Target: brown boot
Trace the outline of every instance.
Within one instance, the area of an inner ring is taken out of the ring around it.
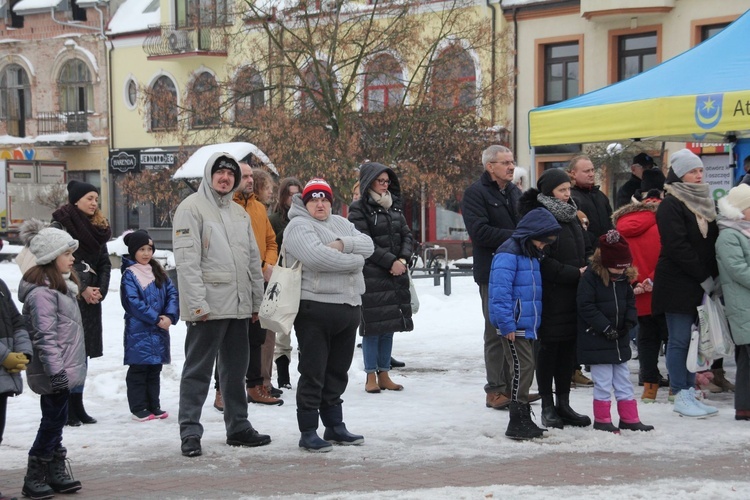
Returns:
[[[719,387],[724,391],[735,392],[735,385],[729,381],[726,377],[726,373],[724,369],[718,368],[720,369],[713,369],[711,370],[714,376],[713,380],[713,384]]]
[[[589,378],[584,375],[580,369],[577,369],[572,376],[571,383],[572,387],[593,387],[593,382]]]
[[[273,397],[266,393],[264,386],[262,384],[254,387],[247,388],[247,396],[248,402],[259,404],[270,405],[282,405],[284,400]]]
[[[403,390],[403,386],[395,383],[391,380],[387,371],[381,371],[377,373],[378,384],[380,389],[387,390],[399,391]]]
[[[381,391],[377,381],[375,373],[367,373],[367,376],[365,388],[366,392],[371,393],[380,393]]]
[[[652,403],[656,402],[657,392],[659,387],[659,383],[644,383],[644,388],[643,393],[641,399],[643,403]]]
[[[224,405],[222,396],[220,388],[216,390],[215,400],[213,404],[214,408],[218,411],[223,413],[224,409]]]
[[[491,393],[486,393],[486,407],[500,410],[507,409],[511,402],[509,396],[501,393]]]

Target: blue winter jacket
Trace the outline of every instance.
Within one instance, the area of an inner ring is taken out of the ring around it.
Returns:
[[[539,262],[542,252],[530,253],[529,248],[532,239],[538,239],[543,236],[557,235],[562,229],[550,211],[543,208],[536,208],[527,213],[520,221],[512,236],[499,247],[493,258],[490,274],[488,307],[491,323],[499,330],[499,334],[505,336],[512,332],[525,331],[526,339],[536,339],[536,331],[541,321],[542,303],[542,282]]]
[[[143,290],[132,270],[127,269],[135,263],[127,256],[123,256],[122,265],[122,274],[120,292],[121,302],[125,311],[124,354],[124,364],[128,365],[137,364],[167,364],[171,362],[170,351],[170,337],[168,331],[162,329],[157,326],[160,315],[166,315],[175,325],[179,317],[179,302],[177,290],[169,278],[159,288],[154,281]]]

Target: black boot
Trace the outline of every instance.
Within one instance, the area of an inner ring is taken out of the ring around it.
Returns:
[[[391,356],[390,362],[391,368],[402,368],[406,366],[404,362],[398,360],[392,357]]]
[[[87,414],[83,404],[83,393],[71,393],[69,400],[69,416],[72,408],[75,414],[82,424],[92,424],[97,423],[97,420]]]
[[[591,420],[588,416],[579,414],[570,407],[569,400],[569,393],[557,394],[557,408],[556,406],[557,413],[565,425],[569,425],[579,427],[586,427],[591,425]]]
[[[332,444],[322,439],[317,435],[318,421],[318,410],[299,410],[298,408],[297,413],[298,425],[301,433],[301,437],[299,443],[299,447],[311,452],[318,452],[316,453],[328,452],[332,450]]]
[[[49,458],[45,458],[33,456],[29,456],[27,470],[22,491],[23,495],[32,499],[37,500],[52,498],[54,495],[54,491],[46,481],[47,471],[50,460]]]
[[[542,395],[542,413],[541,417],[543,426],[561,429],[564,429],[564,422],[557,413],[554,402],[553,395]]]
[[[74,427],[78,427],[82,425],[82,423],[75,410],[73,402],[73,394],[70,394],[68,400],[68,418],[66,424],[68,426]]]
[[[54,451],[52,459],[48,465],[47,479],[51,488],[58,493],[72,493],[80,490],[82,486],[80,481],[74,479],[66,465],[66,460],[67,450],[63,447],[59,447]]]
[[[527,440],[537,438],[543,436],[543,430],[536,426],[530,417],[530,405],[513,401],[510,404],[509,410],[510,414],[510,420],[505,435],[511,439],[522,440]]]
[[[320,409],[320,417],[325,429],[323,440],[342,445],[359,445],[364,443],[364,436],[352,434],[348,431],[343,421],[341,404]]]
[[[287,356],[283,355],[276,359],[277,374],[277,378],[278,386],[281,388],[291,389],[290,375],[289,370],[290,360]]]

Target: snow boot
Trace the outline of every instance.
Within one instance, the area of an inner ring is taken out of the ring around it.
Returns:
[[[657,383],[644,383],[644,389],[642,394],[641,399],[643,403],[652,403],[656,402],[657,392],[658,392],[659,384]]]
[[[297,413],[298,426],[301,433],[301,437],[298,446],[310,452],[319,453],[331,452],[332,448],[331,443],[322,439],[317,435],[318,421],[318,410],[299,410],[298,408]]]
[[[63,447],[59,447],[53,453],[52,459],[48,464],[47,480],[51,488],[58,493],[72,493],[80,490],[82,486],[80,481],[76,480],[72,477],[72,472],[69,467],[66,467],[66,463],[67,449]]]
[[[381,390],[386,390],[399,391],[403,390],[403,386],[394,382],[390,379],[388,371],[378,371],[377,374],[378,385]]]
[[[371,393],[380,393],[381,391],[377,381],[375,373],[367,373],[367,376],[365,388],[366,392]]]
[[[328,442],[341,445],[359,445],[364,443],[364,436],[352,434],[348,431],[343,421],[342,408],[341,404],[320,409],[320,418],[325,428],[323,439]]]
[[[96,419],[87,414],[83,404],[83,393],[71,393],[69,399],[69,413],[73,409],[74,413],[78,418],[82,424],[91,424],[98,423]]]
[[[215,399],[213,405],[214,408],[221,413],[225,412],[224,411],[224,408],[223,397],[220,389],[216,389]]]
[[[735,385],[729,381],[726,377],[726,373],[724,369],[720,368],[718,369],[713,369],[711,370],[714,376],[713,383],[725,391],[731,392],[735,392]]]
[[[593,403],[594,413],[594,429],[610,432],[615,434],[619,434],[620,430],[612,424],[611,415],[611,401],[597,400],[595,399]]]
[[[637,408],[637,404],[635,400],[622,400],[617,402],[617,407],[620,420],[618,425],[619,429],[638,431],[648,431],[655,430],[653,426],[644,424],[640,421]]]
[[[542,395],[542,412],[541,416],[542,424],[546,427],[556,428],[560,429],[564,428],[564,424],[562,420],[557,414],[554,403],[553,394]]]
[[[515,401],[511,401],[509,409],[510,417],[508,426],[505,433],[506,437],[517,440],[527,440],[542,437],[544,431],[536,426],[530,417],[530,405]]]
[[[54,491],[47,482],[46,478],[48,466],[51,459],[34,456],[29,456],[27,469],[22,490],[23,495],[34,500],[48,499],[54,497]]]
[[[569,393],[557,394],[557,404],[556,408],[557,414],[565,425],[568,425],[578,427],[586,427],[591,425],[591,420],[588,416],[579,414],[570,407],[569,400]]]
[[[277,382],[279,387],[282,388],[291,389],[292,387],[290,379],[289,367],[290,365],[290,359],[286,355],[282,355],[277,358],[275,362],[277,370]]]

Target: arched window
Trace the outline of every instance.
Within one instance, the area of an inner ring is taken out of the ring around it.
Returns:
[[[16,137],[26,137],[26,119],[31,117],[31,99],[29,78],[25,70],[20,66],[16,64],[12,64],[5,67],[0,74],[0,116],[6,121],[7,131],[8,135]]]
[[[373,59],[366,67],[364,95],[364,110],[372,112],[381,111],[388,107],[398,105],[402,102],[404,94],[404,85],[402,79],[402,70],[397,60],[392,55],[384,54]]]
[[[189,96],[191,110],[190,115],[191,122],[190,123],[191,128],[208,128],[218,126],[220,121],[220,92],[215,78],[210,72],[203,72],[194,79]]]
[[[252,125],[255,112],[265,105],[264,83],[262,77],[258,71],[250,67],[246,67],[241,70],[236,77],[234,85],[235,103],[235,123],[242,125]]]
[[[453,45],[441,53],[434,63],[431,88],[433,104],[438,107],[446,109],[457,107],[466,107],[473,108],[476,104],[476,72],[474,62],[467,51],[459,46]]]
[[[88,130],[87,121],[87,114],[93,112],[93,89],[91,73],[87,65],[81,59],[71,59],[63,64],[58,81],[60,108],[61,113],[67,117],[67,131],[72,132],[84,132]]]
[[[324,87],[330,87],[335,93],[338,89],[334,74],[328,68],[326,62],[318,61],[315,63],[310,63],[305,69],[303,73],[303,79],[300,90],[300,110],[303,112],[308,112],[316,109],[316,102],[319,106],[324,105],[325,93]],[[323,75],[324,80],[322,84],[318,75]]]
[[[170,78],[166,76],[160,76],[154,83],[150,91],[149,99],[151,130],[155,131],[164,130],[173,130],[177,128],[177,92],[174,84]]]

